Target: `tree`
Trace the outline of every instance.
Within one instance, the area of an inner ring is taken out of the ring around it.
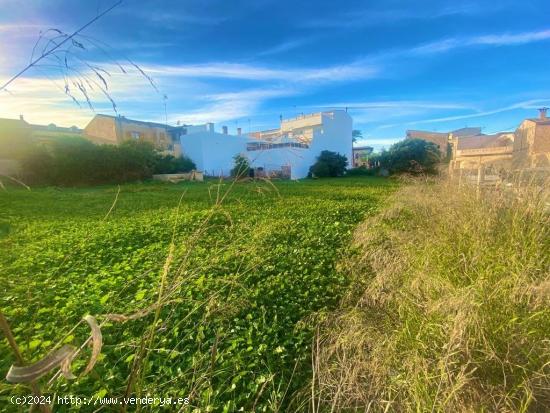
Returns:
[[[391,146],[388,151],[383,151],[379,158],[381,167],[387,169],[391,174],[400,173],[410,173],[414,174],[427,173],[431,174],[436,172],[436,167],[441,161],[441,156],[438,146],[431,142],[419,139],[406,139]]]
[[[346,168],[348,162],[346,157],[335,152],[325,150],[319,155],[315,164],[311,166],[309,171],[312,176],[320,178],[323,177],[335,177],[344,175]]]
[[[187,172],[195,168],[195,164],[188,158],[176,158],[172,156],[160,154],[151,143],[140,141],[126,141],[117,146],[113,145],[96,145],[82,138],[68,138],[61,137],[49,143],[35,143],[29,146],[25,155],[21,158],[24,181],[32,184],[65,186],[119,183],[150,179],[154,173],[168,173]]]
[[[355,143],[363,138],[362,132],[360,130],[354,129],[352,132],[352,142]]]
[[[248,176],[251,167],[248,158],[240,154],[234,155],[234,167],[231,171],[231,176],[232,176],[238,179]]]
[[[177,157],[170,155],[158,155],[157,158],[154,169],[154,174],[165,174],[180,173],[189,172],[196,169],[195,163],[189,158],[185,156]]]

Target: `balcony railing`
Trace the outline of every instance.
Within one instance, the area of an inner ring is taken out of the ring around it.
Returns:
[[[489,155],[496,154],[494,155],[508,154],[512,154],[514,148],[510,146],[505,146],[503,147],[497,147],[483,148],[469,149],[457,150],[457,156],[468,156],[485,155]]]

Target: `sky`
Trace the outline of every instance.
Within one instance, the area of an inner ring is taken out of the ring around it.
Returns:
[[[210,122],[229,126],[230,132],[241,126],[244,132],[277,127],[281,115],[285,118],[318,111],[347,108],[354,121],[354,128],[362,131],[363,139],[358,143],[381,149],[403,138],[407,129],[447,131],[467,126],[481,126],[484,133],[512,130],[525,118],[537,116],[537,108],[550,105],[550,4],[547,0],[451,1],[415,0],[337,1],[239,0],[126,0],[85,29],[79,36],[61,46],[56,53],[37,63],[0,92],[0,117],[15,118],[22,114],[29,123],[85,126],[95,113],[118,114],[134,119],[187,124]],[[70,34],[116,3],[116,0],[0,0],[0,86],[26,66],[45,49],[62,40],[54,29]]]

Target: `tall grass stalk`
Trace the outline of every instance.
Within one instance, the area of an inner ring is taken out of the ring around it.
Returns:
[[[332,314],[323,325],[319,334],[320,344],[313,349],[314,378],[310,388],[315,390],[310,403],[314,411],[333,411],[410,412],[542,412],[550,406],[550,229],[547,186],[526,186],[517,191],[485,190],[478,196],[475,189],[449,182],[423,182],[405,187],[395,195],[388,209],[363,223],[356,232],[354,242],[360,253],[344,263],[344,267],[354,278],[353,285],[338,311]]]

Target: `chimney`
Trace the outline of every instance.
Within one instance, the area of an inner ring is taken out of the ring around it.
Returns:
[[[228,134],[228,127],[226,126],[222,126],[222,133],[226,135]]]
[[[547,112],[548,108],[546,107],[544,107],[539,109],[539,116],[540,120],[547,120]]]
[[[242,135],[242,129],[243,128],[239,127],[237,129],[237,135],[240,135],[238,136]]]
[[[22,121],[24,121],[24,116],[23,115],[19,115],[19,119]]]
[[[207,123],[207,131],[210,132],[214,132],[214,123]]]

